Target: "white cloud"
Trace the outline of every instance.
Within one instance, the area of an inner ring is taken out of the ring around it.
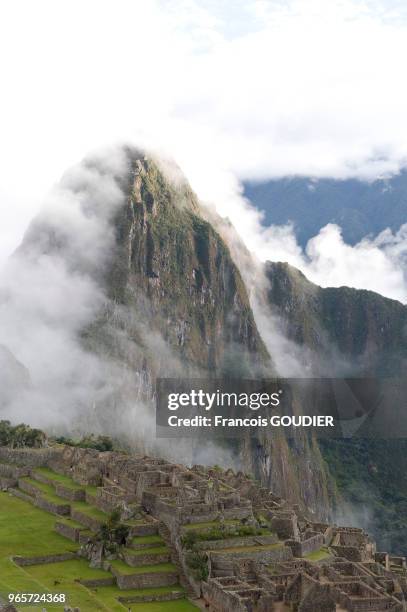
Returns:
[[[312,243],[313,254],[303,255],[288,231],[274,229],[273,248],[269,253],[271,235],[256,239],[257,221],[237,197],[236,177],[276,176],[296,173],[320,176],[370,176],[395,172],[407,161],[407,85],[403,76],[407,45],[406,7],[400,1],[318,0],[263,1],[257,0],[221,3],[210,0],[139,1],[125,0],[62,0],[57,3],[47,0],[17,0],[0,6],[0,64],[2,79],[0,162],[2,170],[0,193],[0,262],[19,243],[22,232],[49,188],[66,168],[98,146],[122,140],[151,145],[176,158],[200,196],[216,202],[220,212],[231,217],[248,244],[263,258],[292,260],[320,284],[349,282],[373,288],[368,276],[349,274],[349,264],[332,267],[323,251],[334,248],[342,258],[376,261],[384,275],[378,290],[387,295],[404,297],[404,288],[395,288],[401,274],[397,263],[394,273],[387,274],[396,246],[379,251],[377,243],[360,245],[350,252],[332,227]]]

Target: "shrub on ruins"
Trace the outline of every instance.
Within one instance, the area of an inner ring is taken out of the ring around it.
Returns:
[[[264,516],[264,515],[260,514],[256,516],[256,519],[260,529],[271,529],[270,521]]]
[[[189,531],[181,537],[181,541],[182,547],[188,549],[188,550],[192,550],[195,544],[198,541],[199,537],[198,539],[199,534],[198,533],[193,531]]]
[[[186,560],[188,566],[192,571],[193,575],[197,580],[201,580],[206,581],[209,575],[208,558],[207,554],[203,552],[192,552],[187,555]]]
[[[11,448],[40,448],[44,446],[47,440],[45,433],[38,429],[32,428],[24,424],[20,424],[16,426],[12,426],[9,420],[2,420],[0,423],[0,446],[7,446]]]
[[[74,440],[71,438],[63,436],[56,438],[56,442],[66,445],[81,448],[85,448],[94,449],[102,452],[114,450],[114,445],[113,441],[109,436],[89,434],[83,437],[79,440]]]
[[[96,538],[97,540],[102,541],[105,551],[109,553],[115,553],[119,546],[125,545],[129,535],[129,527],[120,522],[121,515],[119,510],[114,510],[109,516],[106,523],[102,524]]]

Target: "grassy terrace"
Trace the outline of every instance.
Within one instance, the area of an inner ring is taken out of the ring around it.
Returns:
[[[130,607],[131,611],[138,612],[197,612],[198,608],[188,601],[184,599],[180,599],[172,602],[158,602],[146,603],[134,604]]]
[[[159,545],[164,543],[164,541],[162,537],[158,535],[152,535],[148,536],[138,536],[133,538],[131,543],[135,546],[139,545],[143,545],[143,546],[148,544],[155,545],[155,544]]]
[[[55,482],[55,484],[60,484],[68,488],[76,490],[83,490],[94,495],[97,491],[98,487],[89,485],[80,485],[76,483],[70,478],[64,475],[59,474],[54,472],[48,468],[42,467],[34,469],[35,473],[37,473],[46,477]]]
[[[70,502],[71,508],[80,512],[103,523],[107,520],[108,516],[107,514],[95,507],[91,506],[85,502],[81,502]]]
[[[101,522],[105,522],[107,518],[107,514],[95,507],[91,506],[85,502],[71,502],[56,495],[54,488],[50,485],[45,484],[25,476],[22,480],[31,484],[39,491],[42,497],[54,503],[61,504],[70,505],[71,508],[79,511],[86,515],[101,521]]]
[[[168,593],[185,593],[185,589],[180,585],[173,585],[175,586],[163,587],[158,587],[146,589],[135,589],[127,591],[122,591],[120,596],[124,599],[129,599],[133,596],[136,595],[140,597],[152,595],[168,595]]]
[[[78,523],[72,519],[68,517],[64,517],[60,517],[59,516],[55,522],[61,523],[75,529],[78,529],[82,531],[89,531],[90,534],[91,532],[85,528],[82,524]]]
[[[327,549],[323,547],[322,548],[307,555],[304,558],[312,562],[316,562],[321,561],[330,557],[331,555]]]
[[[42,497],[54,503],[61,504],[68,504],[67,500],[65,500],[55,494],[55,490],[52,486],[41,483],[33,479],[28,477],[21,478],[21,480],[30,484],[36,488]]]
[[[141,556],[146,554],[150,555],[159,554],[164,554],[169,552],[168,548],[165,546],[154,546],[156,547],[152,547],[137,549],[126,549],[128,553],[132,556]]]
[[[177,593],[185,593],[185,589],[180,585],[175,585],[171,586],[167,586],[151,588],[137,589],[121,591],[121,596],[123,599],[130,598],[133,596],[148,596],[152,595],[159,594],[163,595],[176,592]]]
[[[131,567],[119,560],[115,560],[111,562],[111,566],[119,573],[123,575],[145,574],[148,573],[170,573],[176,571],[176,567],[171,563],[164,563],[152,565],[146,565],[138,567]]]
[[[17,566],[11,559],[15,556],[27,557],[75,552],[79,546],[53,531],[56,520],[74,527],[82,527],[78,523],[67,517],[58,517],[34,506],[30,503],[0,491],[0,595],[6,599],[9,593],[66,593],[67,605],[86,611],[117,612],[135,611],[140,612],[196,612],[197,608],[184,598],[166,602],[146,602],[135,604],[118,601],[120,597],[124,598],[145,595],[160,595],[173,592],[184,593],[183,589],[178,585],[148,589],[121,590],[115,585],[91,588],[80,585],[81,580],[112,578],[112,574],[103,570],[90,568],[87,560],[80,558],[62,562],[22,567]],[[67,502],[55,495],[53,487],[28,479],[42,495],[59,503],[67,503],[84,513],[102,521],[106,520],[107,515],[83,502]],[[173,572],[177,569],[170,563],[131,568],[121,561],[115,561],[118,571],[126,574]],[[164,549],[162,539],[158,536],[144,536],[134,538],[135,543],[150,544],[150,547],[138,551],[131,549],[132,555]],[[39,612],[45,605],[27,605],[20,604],[18,610],[25,612]],[[63,611],[64,604],[50,604],[46,603],[46,612]],[[61,484],[67,485],[64,476],[56,475],[46,469],[46,477],[55,476],[54,480],[64,480]],[[146,521],[137,521],[136,524],[142,524]]]

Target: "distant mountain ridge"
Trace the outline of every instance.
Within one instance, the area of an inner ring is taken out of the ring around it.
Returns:
[[[334,223],[342,227],[344,240],[351,245],[355,244],[368,235],[376,235],[388,227],[395,232],[407,221],[407,169],[390,178],[378,179],[372,182],[365,182],[355,179],[340,180],[330,179],[317,179],[310,177],[290,177],[260,182],[244,182],[244,195],[259,209],[265,212],[264,225],[282,225],[292,222],[299,244],[304,247],[310,238],[319,233],[320,229],[329,223]]]

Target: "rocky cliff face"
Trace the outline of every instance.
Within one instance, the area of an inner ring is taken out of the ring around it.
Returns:
[[[100,350],[105,350],[109,343],[101,343],[100,331],[121,325],[127,339],[143,348],[143,358],[155,373],[168,372],[168,361],[160,365],[160,357],[151,342],[152,336],[162,341],[182,370],[184,376],[201,372],[210,372],[212,376],[230,374],[237,376],[270,371],[271,361],[258,332],[250,306],[245,286],[225,244],[209,223],[201,217],[198,200],[181,176],[173,182],[166,177],[155,161],[129,152],[129,181],[126,187],[126,202],[119,209],[114,219],[115,245],[106,278],[106,290],[112,308],[99,322],[99,327],[90,331],[87,339],[99,345]],[[132,362],[131,347],[114,343],[110,347],[116,358]]]
[[[282,320],[285,335],[298,345],[311,349],[314,354],[316,370],[325,374],[396,376],[405,371],[407,366],[407,307],[397,301],[389,299],[370,291],[353,289],[348,287],[332,288],[321,288],[307,280],[301,272],[285,263],[275,263],[267,262],[266,271],[269,281],[268,299],[274,311]]]

